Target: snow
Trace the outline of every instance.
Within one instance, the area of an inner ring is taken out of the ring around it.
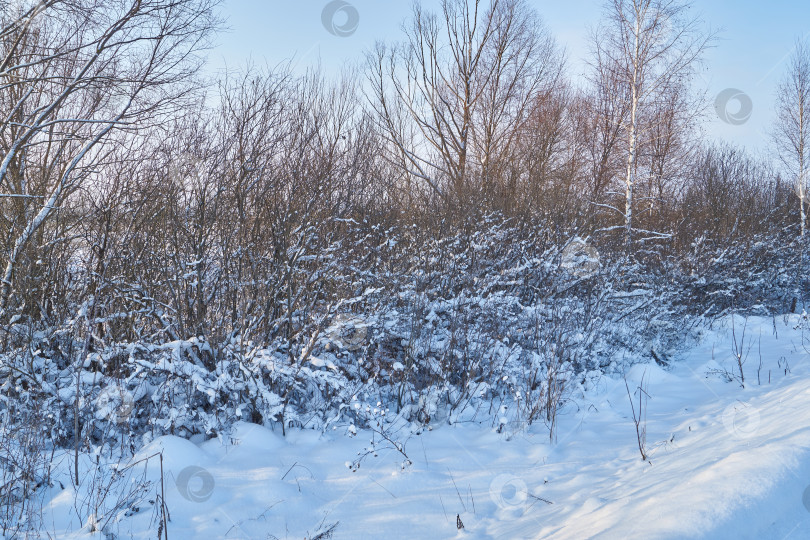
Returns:
[[[809,538],[810,530],[810,361],[799,316],[776,317],[727,318],[704,330],[700,342],[673,360],[669,369],[655,364],[634,365],[623,377],[592,376],[581,381],[558,418],[556,441],[549,441],[548,429],[542,424],[494,426],[471,421],[437,422],[424,429],[409,428],[393,435],[403,445],[411,464],[403,466],[403,454],[380,442],[378,435],[345,423],[326,433],[309,430],[289,430],[286,437],[265,427],[239,422],[231,434],[196,443],[172,436],[159,437],[140,450],[136,460],[162,453],[166,502],[170,513],[170,538],[311,538],[335,525],[333,539],[490,538],[703,538],[710,539]],[[68,472],[73,455],[57,456],[56,484],[50,491],[45,523],[54,537],[104,538],[77,520]],[[155,538],[155,499],[160,483],[159,462],[151,457],[145,475],[154,481],[134,512],[106,528],[118,538]],[[642,378],[648,394],[646,432],[647,462],[640,457],[628,392],[633,393],[637,413]],[[740,383],[733,343],[736,338],[743,356],[744,388]],[[374,437],[377,446],[353,467]],[[90,467],[92,456],[83,456],[83,467]],[[101,524],[110,514],[94,513]],[[457,514],[465,527],[457,530]]]

